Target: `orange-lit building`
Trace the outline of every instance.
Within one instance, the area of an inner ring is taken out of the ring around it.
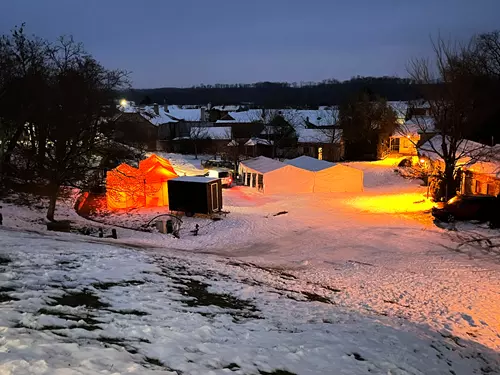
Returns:
[[[168,188],[167,181],[178,176],[169,161],[154,154],[139,163],[139,168],[135,168],[125,163],[112,170],[107,173],[106,188],[106,193],[107,207],[112,210],[145,207],[159,207],[168,205]]]

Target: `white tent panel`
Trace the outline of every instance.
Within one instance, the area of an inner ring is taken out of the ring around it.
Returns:
[[[286,164],[279,161],[262,156],[259,157],[243,161],[240,162],[240,168],[239,166],[240,171],[245,170],[257,173],[263,174],[286,166]]]
[[[264,174],[264,193],[267,194],[311,193],[313,191],[314,183],[314,174],[308,171],[288,165]]]
[[[314,173],[315,175],[314,187],[313,191],[318,193],[325,192],[363,192],[363,172],[355,168],[338,164],[331,167]]]
[[[324,160],[320,160],[307,156],[302,156],[286,161],[286,164],[292,165],[298,168],[314,172],[320,171],[334,166],[336,164]]]

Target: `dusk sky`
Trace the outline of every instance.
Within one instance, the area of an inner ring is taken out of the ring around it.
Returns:
[[[11,28],[25,21],[27,31],[52,40],[62,34],[70,34],[107,67],[129,70],[135,88],[175,86],[183,87],[198,84],[229,83],[267,81],[318,81],[329,78],[346,79],[356,75],[389,75],[406,76],[406,62],[413,57],[431,56],[430,37],[440,34],[448,39],[465,40],[475,33],[500,29],[500,0],[421,0],[417,1],[395,0],[211,0],[119,0],[0,0],[0,33],[8,33]]]

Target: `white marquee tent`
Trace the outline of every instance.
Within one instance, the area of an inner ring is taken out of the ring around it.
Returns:
[[[247,160],[240,162],[239,170],[239,174],[243,176],[244,184],[251,187],[257,188],[265,194],[307,193],[313,192],[314,177],[309,171],[265,157],[261,156],[256,158]]]
[[[325,161],[306,156],[302,156],[286,162],[287,164],[298,168],[311,174],[313,183],[312,192],[359,192],[363,191],[363,172],[358,169],[340,164]]]

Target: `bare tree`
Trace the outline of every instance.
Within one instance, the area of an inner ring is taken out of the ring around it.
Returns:
[[[414,81],[420,85],[428,116],[434,120],[434,131],[437,136],[425,144],[421,151],[435,154],[444,164],[443,178],[445,198],[448,199],[456,194],[456,178],[457,164],[462,160],[467,159],[469,163],[485,158],[489,152],[486,146],[470,141],[478,127],[483,126],[484,116],[480,108],[484,108],[481,100],[484,96],[478,83],[484,82],[484,75],[478,74],[481,64],[485,63],[482,55],[478,55],[478,47],[474,38],[469,45],[452,44],[439,39],[433,42],[435,56],[434,60],[418,59],[411,61],[409,71]],[[429,121],[425,116],[416,116],[415,122],[422,133],[429,132]]]
[[[191,127],[190,132],[190,139],[193,143],[195,156],[195,159],[198,159],[198,154],[200,145],[203,140],[207,140],[209,138],[208,135],[208,131],[207,127]]]
[[[317,127],[323,135],[322,140],[327,140],[329,144],[341,144],[342,140],[342,129],[340,129],[339,120],[339,112],[337,107],[331,107],[331,108],[319,110],[319,114],[323,120],[323,123],[328,125]]]
[[[2,164],[10,166],[12,153],[17,149],[22,160],[16,159],[16,168],[25,161],[30,161],[30,166],[25,172],[33,179],[48,186],[50,191],[50,199],[47,217],[51,222],[54,218],[57,199],[61,186],[71,186],[84,187],[106,153],[112,129],[109,121],[117,111],[114,102],[116,90],[124,88],[126,81],[124,72],[108,70],[103,67],[84,50],[81,44],[74,42],[72,38],[60,38],[55,44],[35,37],[29,38],[24,34],[23,28],[13,30],[12,36],[4,37],[0,41],[0,64],[7,69],[1,72],[2,96],[0,103],[0,111],[2,118],[2,126],[8,123],[7,139]]]
[[[284,148],[293,146],[297,139],[295,128],[291,125],[279,111],[267,111],[264,115],[266,119],[265,126],[263,134],[272,145],[273,157],[278,156],[278,151],[283,150]]]
[[[97,156],[113,151],[106,147],[114,129],[111,119],[117,111],[114,101],[116,90],[124,88],[128,84],[125,71],[107,70],[88,54],[79,43],[74,42],[72,38],[61,38],[57,43],[52,45],[50,60],[49,100],[47,110],[36,125],[38,137],[37,151],[40,156],[41,173],[52,189],[47,218],[53,221],[59,187],[63,185],[78,186],[85,186],[89,173],[98,166]]]
[[[0,109],[2,130],[0,136],[2,158],[0,162],[0,172],[5,172],[10,165],[11,157],[22,136],[27,132],[29,126],[46,106],[46,92],[47,62],[49,57],[50,47],[47,42],[34,36],[30,37],[25,34],[23,25],[12,31],[11,35],[0,36]]]

